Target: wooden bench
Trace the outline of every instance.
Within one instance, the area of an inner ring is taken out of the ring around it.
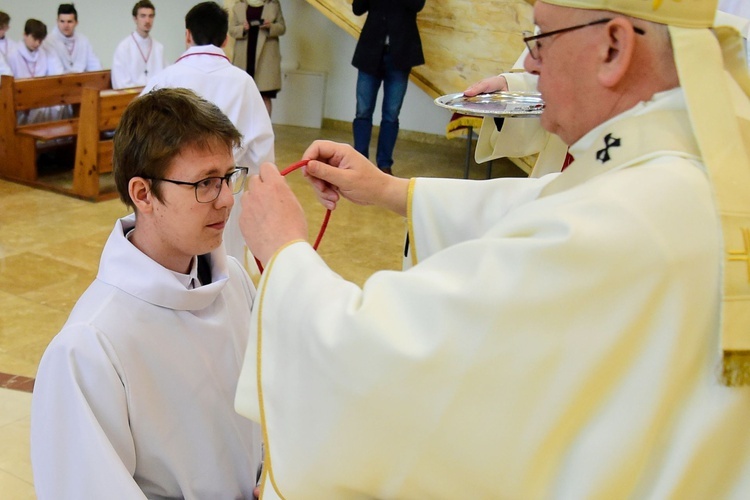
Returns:
[[[61,120],[22,125],[17,125],[17,113],[33,109],[61,105],[76,105],[80,103],[84,86],[102,89],[111,88],[110,70],[92,72],[78,73],[36,78],[15,79],[11,76],[3,75],[0,81],[0,177],[34,185],[37,180],[37,144],[43,141],[76,136],[78,131],[78,117]]]
[[[142,88],[115,90],[99,90],[95,88],[84,88],[82,94],[73,177],[73,194],[86,199],[97,200],[111,198],[116,196],[112,189],[106,190],[101,187],[100,174],[112,172],[113,141],[110,132],[116,128],[125,109],[131,101],[139,95]]]

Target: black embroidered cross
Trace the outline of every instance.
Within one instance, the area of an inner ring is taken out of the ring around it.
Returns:
[[[618,147],[622,144],[619,138],[613,138],[611,133],[606,135],[604,139],[605,146],[602,150],[597,151],[596,158],[603,163],[605,163],[611,159],[609,153],[609,149],[613,147]]]

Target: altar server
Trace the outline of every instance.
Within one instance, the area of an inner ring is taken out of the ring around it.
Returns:
[[[316,141],[304,155],[322,201],[331,209],[340,198],[388,208],[408,218],[410,269],[376,273],[360,288],[333,273],[307,242],[304,214],[277,169],[265,164],[243,197],[242,229],[250,248],[265,266],[251,323],[252,332],[235,404],[241,413],[263,423],[266,451],[262,498],[431,498],[746,498],[750,497],[750,277],[748,270],[750,246],[750,83],[737,31],[712,27],[717,1],[537,0],[533,10],[539,33],[527,36],[526,71],[539,76],[538,86],[546,105],[540,124],[568,144],[575,160],[564,172],[531,179],[498,179],[480,182],[450,179],[398,179],[382,174],[349,146]]]
[[[239,262],[225,254],[221,237],[234,201],[232,193],[241,190],[247,170],[235,167],[231,149],[239,142],[240,134],[218,108],[185,89],[162,89],[134,100],[123,115],[114,139],[114,177],[121,200],[136,212],[117,221],[103,251],[97,277],[79,300],[60,333],[51,342],[40,361],[32,402],[31,429],[31,456],[38,499],[252,498],[261,452],[259,426],[235,414],[232,402],[246,344],[255,288]]]
[[[35,19],[28,19],[24,27],[23,39],[15,51],[8,56],[8,64],[15,78],[30,78],[63,74],[63,68],[58,58],[43,48],[43,43],[47,36],[47,26],[42,22]],[[26,124],[61,119],[67,107],[63,106],[52,106],[43,108],[37,108],[18,113],[17,118],[18,124]]]
[[[102,66],[87,37],[76,30],[78,23],[78,15],[74,4],[61,4],[58,8],[57,25],[45,42],[45,47],[59,58],[65,73],[76,73],[101,70]]]
[[[213,1],[196,4],[185,16],[187,49],[174,64],[169,66],[149,81],[143,92],[149,92],[152,88],[185,87],[217,105],[241,132],[243,137],[241,147],[235,151],[236,164],[249,168],[251,174],[257,174],[261,163],[274,161],[274,136],[271,122],[260,93],[252,77],[232,64],[222,50],[227,40],[228,12]],[[225,245],[228,253],[244,263],[245,243],[239,230],[239,203],[237,203],[225,233]]]
[[[149,35],[153,26],[155,15],[155,8],[150,0],[139,0],[134,6],[132,10],[133,19],[136,26],[136,30],[120,42],[115,49],[111,71],[112,85],[115,89],[145,86],[148,80],[164,68],[164,46]]]

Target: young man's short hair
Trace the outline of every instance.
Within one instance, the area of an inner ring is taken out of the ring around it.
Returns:
[[[134,100],[127,108],[123,114],[114,137],[113,167],[115,182],[120,198],[126,205],[135,208],[129,194],[129,180],[135,177],[150,179],[163,178],[172,161],[180,152],[189,147],[212,151],[218,148],[225,148],[231,156],[233,148],[240,146],[241,134],[221,110],[214,104],[201,98],[192,91],[184,88],[163,88],[154,90]],[[162,201],[159,181],[152,180],[151,188],[156,199]]]
[[[46,25],[42,22],[36,19],[28,19],[25,24],[24,29],[24,34],[32,36],[35,40],[44,40],[47,35],[47,29]]]
[[[77,11],[74,5],[75,4],[69,3],[71,4],[61,4],[59,5],[57,13],[58,17],[62,14],[73,14],[76,21],[78,20],[77,15]]]
[[[0,11],[0,29],[5,28],[9,26],[11,18],[8,14],[2,11]]]
[[[139,0],[134,6],[132,10],[132,15],[133,17],[137,17],[138,10],[142,8],[145,8],[153,10],[155,14],[155,8],[153,4],[150,0]]]
[[[211,1],[207,1],[198,4],[189,10],[185,18],[186,29],[190,31],[193,41],[195,45],[213,45],[220,48],[223,45],[227,35],[228,29],[228,12],[215,2]]]

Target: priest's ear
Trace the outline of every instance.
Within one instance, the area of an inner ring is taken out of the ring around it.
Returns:
[[[608,88],[617,86],[623,79],[629,70],[634,54],[637,34],[629,21],[621,17],[616,17],[607,23],[603,31],[605,38],[601,46],[600,61],[598,75],[599,83]]]
[[[153,211],[154,196],[151,187],[150,181],[141,177],[132,177],[128,184],[128,193],[136,212],[139,213],[149,213]]]

